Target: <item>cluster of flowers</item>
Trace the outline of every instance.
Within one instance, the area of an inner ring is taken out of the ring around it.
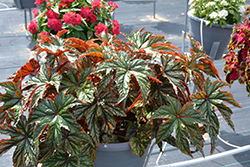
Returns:
[[[245,10],[244,6],[243,5],[245,4],[245,0],[201,0],[203,1],[197,0],[189,0],[190,9],[189,13],[199,18],[203,18],[206,22],[206,23],[211,25],[214,24],[218,24],[222,26],[224,25],[231,24],[231,25],[236,24],[240,21],[241,17]]]
[[[28,31],[33,35],[33,39],[36,40],[38,34],[48,35],[51,34],[55,34],[63,29],[69,30],[65,37],[76,37],[85,40],[91,39],[95,37],[95,34],[99,34],[103,32],[119,35],[120,31],[120,26],[117,20],[113,20],[112,16],[118,6],[115,2],[110,1],[106,2],[103,0],[85,0],[81,1],[71,0],[36,0],[35,4],[39,6],[39,10],[36,8],[33,10],[34,18],[30,23],[28,27]]]

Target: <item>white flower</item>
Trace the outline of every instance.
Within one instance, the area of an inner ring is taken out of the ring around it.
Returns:
[[[243,14],[245,11],[246,10],[244,6],[240,6],[239,8],[239,12]]]
[[[190,14],[194,15],[195,11],[195,9],[191,9],[190,12]]]
[[[224,0],[222,2],[221,0],[221,5],[225,6],[229,4]]]
[[[228,16],[228,11],[226,10],[222,10],[218,13],[218,17],[221,18],[226,19],[226,16]]]
[[[216,5],[216,3],[214,2],[210,2],[206,4],[205,8],[207,8],[207,7]]]
[[[218,15],[216,12],[212,12],[209,16],[211,19],[214,19],[219,16]]]

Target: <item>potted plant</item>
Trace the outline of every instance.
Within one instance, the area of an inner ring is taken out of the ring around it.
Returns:
[[[76,38],[61,38],[68,30],[59,31],[56,35],[44,35],[39,33],[39,40],[34,48],[37,52],[37,58],[31,60],[24,65],[5,82],[0,83],[5,92],[0,94],[1,107],[0,114],[0,133],[10,135],[9,139],[0,139],[0,156],[16,145],[13,155],[13,166],[36,166],[40,163],[43,167],[52,166],[102,166],[126,166],[130,158],[115,164],[116,158],[108,156],[105,161],[99,160],[100,156],[96,152],[105,150],[109,143],[125,143],[130,146],[130,154],[136,154],[135,157],[142,157],[145,153],[151,140],[155,138],[156,144],[161,148],[162,142],[166,142],[177,148],[183,153],[192,157],[192,153],[199,151],[204,156],[203,149],[204,143],[203,134],[208,133],[211,139],[211,154],[215,148],[219,131],[219,122],[215,112],[217,110],[221,113],[231,128],[235,129],[231,117],[232,111],[226,104],[231,104],[237,107],[241,107],[230,92],[219,90],[229,85],[221,80],[218,72],[210,58],[205,53],[197,42],[191,37],[193,47],[190,54],[186,55],[181,52],[161,35],[155,35],[142,29],[124,35],[129,41],[123,41],[115,35],[108,34],[104,31],[94,39],[86,41]],[[189,87],[190,82],[195,84],[197,92],[191,95]],[[130,167],[136,167],[144,165],[135,162],[130,162]],[[122,159],[127,157],[122,153]],[[194,151],[189,146],[194,146]],[[209,78],[213,76],[213,82]]]
[[[60,0],[56,1],[50,0],[36,0],[36,5],[39,7],[33,10],[34,16],[35,18],[30,23],[28,27],[28,31],[32,34],[33,40],[36,40],[40,33],[45,35],[52,34],[56,34],[60,31],[64,29],[68,30],[68,32],[62,36],[62,38],[73,37],[79,38],[85,40],[95,38],[95,34],[100,34],[104,30],[109,33],[119,35],[120,31],[120,27],[118,21],[112,19],[112,16],[118,6],[115,2],[109,1],[107,2],[103,0],[84,0],[80,1],[72,0]]]
[[[229,53],[224,56],[223,59],[225,60],[225,64],[223,69],[226,75],[226,81],[231,84],[236,80],[241,84],[245,84],[247,93],[250,93],[249,71],[249,49],[250,45],[249,38],[250,38],[249,31],[250,19],[246,17],[249,15],[250,7],[250,5],[245,12],[244,20],[244,24],[238,24],[233,28],[233,32],[231,36],[230,42],[228,48]]]
[[[189,0],[190,9],[188,15],[190,21],[189,28],[189,34],[196,40],[201,41],[201,28],[202,30],[202,34],[204,43],[203,46],[206,53],[210,55],[210,52],[212,48],[213,42],[220,42],[219,49],[218,47],[217,53],[214,58],[217,60],[221,58],[226,49],[230,39],[230,35],[232,31],[233,26],[241,21],[241,17],[245,10],[243,5],[245,4],[245,0],[201,0],[203,1],[197,0]]]

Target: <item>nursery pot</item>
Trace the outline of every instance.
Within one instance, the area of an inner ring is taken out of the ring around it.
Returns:
[[[21,9],[34,8],[36,7],[35,2],[35,0],[14,0],[14,2],[17,8]]]
[[[212,49],[213,42],[220,42],[220,44],[216,54],[214,58],[216,60],[221,59],[223,54],[226,50],[230,40],[230,36],[232,32],[232,27],[233,29],[234,25],[231,25],[223,26],[223,28],[219,25],[212,24],[214,25],[211,28],[210,25],[208,25],[206,26],[204,20],[202,28],[203,34],[203,46],[206,53],[206,54],[210,55],[211,47]],[[189,33],[195,40],[200,42],[201,43],[200,29],[201,23],[201,19],[193,15],[189,12],[188,11],[189,23]]]
[[[142,157],[140,157],[137,155],[133,155],[128,141],[124,143],[108,144],[99,144],[101,145],[97,148],[96,153],[97,157],[95,163],[94,161],[94,166],[97,167],[143,167],[144,165],[145,160],[149,151],[148,152],[149,146],[145,153]]]

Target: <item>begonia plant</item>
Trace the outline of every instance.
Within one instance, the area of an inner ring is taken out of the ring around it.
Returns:
[[[217,24],[221,26],[222,27],[229,24],[231,25],[239,23],[243,14],[245,10],[244,8],[245,0],[189,0],[190,9],[189,13],[193,15],[204,20],[206,24],[212,26],[213,24]]]
[[[250,20],[247,16],[249,15],[250,11],[250,6],[245,10],[244,23],[242,24],[238,24],[234,27],[233,31],[228,48],[229,53],[224,56],[223,59],[225,60],[224,71],[226,74],[226,81],[231,84],[235,81],[236,81],[237,79],[240,84],[245,84],[246,88],[246,90],[249,94],[247,95],[250,96],[250,68],[249,64],[250,60]]]
[[[82,0],[78,1],[74,0],[56,0],[58,1],[50,0],[36,0],[35,3],[38,7],[33,10],[34,18],[30,23],[28,27],[28,31],[32,34],[33,40],[37,40],[38,34],[50,35],[48,34],[56,34],[60,31],[64,29],[69,31],[61,37],[65,38],[70,37],[74,37],[79,38],[83,40],[88,40],[94,38],[96,34],[100,34],[104,30],[109,33],[119,35],[120,31],[120,26],[117,20],[113,20],[112,16],[118,6],[115,2],[109,1],[107,2],[103,0]]]
[[[60,38],[69,31],[65,30],[50,36],[39,34],[40,39],[34,48],[37,52],[37,57],[32,59],[24,65],[5,82],[0,83],[5,92],[0,93],[0,133],[10,135],[9,139],[0,139],[0,156],[16,145],[13,155],[13,165],[17,167],[36,166],[40,164],[44,167],[64,167],[68,166],[91,167],[96,158],[95,150],[101,144],[123,142],[129,142],[133,155],[143,156],[152,138],[156,138],[156,143],[161,148],[164,141],[190,156],[198,150],[204,156],[203,147],[205,141],[202,136],[207,132],[211,139],[211,154],[215,149],[220,125],[218,117],[215,111],[219,111],[230,127],[235,129],[231,118],[232,110],[226,105],[227,103],[237,107],[241,107],[230,92],[219,90],[229,85],[221,80],[218,72],[210,58],[202,49],[198,43],[191,38],[192,45],[191,54],[184,54],[161,35],[155,35],[142,29],[124,35],[128,41],[123,41],[117,37],[102,31],[98,38],[86,41],[76,38]],[[191,94],[189,88],[189,83],[194,83],[198,92]],[[94,42],[95,40],[102,41],[101,45]]]

